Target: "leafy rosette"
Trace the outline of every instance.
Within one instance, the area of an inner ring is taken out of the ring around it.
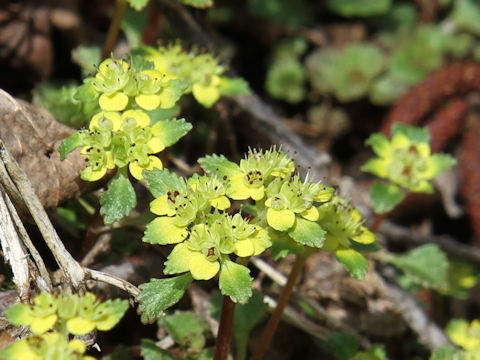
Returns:
[[[457,161],[449,155],[440,153],[432,154],[430,148],[430,135],[427,128],[421,128],[399,123],[395,123],[392,128],[392,139],[390,140],[383,134],[375,133],[367,139],[366,144],[370,146],[378,157],[369,160],[362,166],[362,170],[376,175],[381,178],[387,179],[391,184],[376,183],[372,186],[371,195],[373,207],[377,213],[389,211],[405,197],[401,188],[417,193],[432,193],[434,189],[430,181],[441,172],[455,165]]]
[[[248,86],[245,81],[239,78],[231,78],[223,75],[225,71],[225,67],[219,64],[216,58],[210,54],[198,54],[194,51],[186,53],[181,46],[177,44],[172,46],[156,48],[150,47],[144,47],[137,51],[148,60],[154,63],[155,70],[167,75],[169,78],[180,80],[188,84],[186,92],[191,93],[199,103],[208,108],[214,105],[222,95],[236,95],[249,94]]]
[[[241,160],[239,165],[230,161],[223,156],[214,155],[199,159],[199,163],[207,173],[212,174],[227,181],[227,196],[235,200],[244,200],[250,198],[254,200],[260,200],[264,198],[266,186],[277,177],[283,178],[292,174],[295,169],[294,163],[290,157],[282,152],[273,148],[267,151],[255,150],[249,150],[245,158]]]
[[[321,205],[317,208],[319,216],[317,221],[326,232],[325,236],[325,240],[321,249],[325,251],[330,251],[334,252],[337,258],[350,272],[355,278],[363,278],[369,265],[363,255],[354,249],[355,245],[369,245],[374,243],[376,239],[375,235],[363,225],[364,221],[359,211],[355,208],[347,201],[335,195],[332,200]]]

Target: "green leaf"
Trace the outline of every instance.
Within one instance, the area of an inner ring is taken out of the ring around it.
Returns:
[[[356,340],[354,336],[350,334],[341,332],[334,332],[326,334],[326,339],[319,340],[318,343],[322,349],[329,353],[333,355],[336,360],[351,360],[354,355],[358,352],[358,345]]]
[[[250,333],[262,317],[266,311],[268,306],[264,301],[263,295],[255,289],[252,296],[246,304],[241,304],[236,306],[234,316],[233,331],[236,347],[236,355],[234,359],[241,360],[246,358],[247,344]]]
[[[61,160],[64,160],[66,157],[66,155],[73,151],[78,147],[83,146],[84,142],[84,136],[82,132],[80,131],[76,131],[71,135],[63,140],[58,150],[59,151]]]
[[[149,0],[128,0],[129,4],[136,10],[139,11],[143,9],[147,4]]]
[[[116,176],[109,181],[107,191],[103,192],[101,195],[100,201],[102,205],[100,212],[104,217],[104,222],[107,224],[111,224],[116,221],[120,220],[127,215],[136,204],[136,199],[135,190],[131,184],[124,167],[124,169],[118,169]]]
[[[212,154],[214,155],[208,155],[205,157],[198,159],[198,162],[202,168],[205,172],[211,175],[217,175],[219,178],[223,178],[225,176],[230,177],[234,174],[240,172],[240,169],[238,165],[230,161],[223,155]]]
[[[359,280],[363,279],[367,272],[368,267],[368,263],[364,256],[358,252],[352,249],[340,249],[335,251],[335,255],[339,262],[343,264],[348,271],[349,271],[350,275]]]
[[[97,112],[98,105],[91,103],[82,103],[75,99],[74,95],[78,88],[78,84],[72,82],[61,86],[50,83],[41,83],[33,90],[33,100],[34,104],[47,109],[53,114],[56,120],[71,127],[79,128],[87,124],[96,111]]]
[[[356,16],[363,17],[385,14],[390,10],[392,4],[392,0],[328,0],[327,5],[330,10],[342,16],[347,17],[352,17]]]
[[[155,342],[149,339],[141,339],[141,355],[144,360],[175,360],[175,357],[165,350],[158,347]]]
[[[179,0],[179,2],[183,3],[183,4],[192,6],[192,7],[204,9],[207,8],[212,7],[214,4],[213,0]]]
[[[116,347],[114,351],[109,354],[105,356],[102,356],[101,360],[133,360],[132,352],[131,352],[127,346],[123,345],[120,345]]]
[[[454,349],[453,347],[448,345],[445,345],[441,347],[436,349],[432,354],[429,360],[464,360],[464,358],[459,350]]]
[[[188,235],[188,231],[184,228],[176,226],[172,217],[161,216],[163,217],[158,217],[153,220],[148,224],[143,237],[142,240],[147,243],[164,245],[169,244],[173,244],[178,243],[186,239]],[[176,262],[172,260],[170,266],[174,266]]]
[[[318,223],[314,222],[301,218],[297,217],[296,221],[292,229],[288,231],[288,234],[298,243],[312,247],[320,248],[323,244],[325,237],[326,232]]]
[[[179,115],[181,111],[180,107],[176,104],[174,107],[166,109],[160,108],[160,107],[155,110],[150,111],[146,111],[150,117],[152,125],[159,121],[171,119]]]
[[[165,194],[169,191],[174,190],[179,190],[185,188],[185,183],[183,179],[172,172],[168,170],[163,170],[156,169],[149,171],[144,171],[143,174],[145,180],[148,186],[148,188],[154,197],[157,198]]]
[[[83,76],[87,76],[93,74],[97,72],[98,67],[102,60],[102,50],[100,46],[87,46],[81,45],[72,50],[72,61],[81,67],[81,71]]]
[[[159,128],[162,133],[163,134],[159,136],[162,141],[166,147],[170,146],[174,144],[182,137],[186,134],[192,129],[192,125],[183,119],[171,119],[169,120],[161,120],[157,122],[154,126]]]
[[[130,48],[136,48],[142,45],[142,40],[144,29],[147,23],[148,19],[148,13],[144,11],[141,12],[132,10],[131,8],[127,8],[121,22],[121,27],[126,37],[128,44]]]
[[[429,160],[429,164],[428,177],[434,177],[442,172],[447,169],[453,166],[457,163],[456,159],[451,156],[447,154],[440,153],[432,154]]]
[[[402,123],[394,123],[392,126],[392,134],[401,133],[405,135],[409,139],[413,142],[422,143],[422,142],[426,143],[430,143],[430,134],[428,128],[419,127],[406,124]]]
[[[388,212],[392,210],[396,206],[404,200],[405,194],[397,185],[393,184],[388,184],[379,182],[375,182],[372,186],[370,190],[370,196],[373,208],[375,213],[380,214]]]
[[[222,95],[230,96],[233,95],[246,95],[250,93],[249,85],[245,80],[241,78],[237,78],[221,77],[220,79],[219,90]]]
[[[176,311],[173,315],[167,316],[165,320],[165,324],[170,334],[181,347],[188,350],[192,350],[197,353],[201,351],[204,347],[206,342],[205,334],[209,332],[209,325],[203,317],[190,311]]]
[[[226,259],[221,262],[221,269],[219,279],[219,287],[222,294],[228,296],[236,303],[246,303],[253,293],[251,288],[253,279],[250,275],[250,270],[244,266]]]
[[[454,9],[451,16],[454,23],[458,29],[465,30],[472,33],[476,35],[480,35],[480,23],[478,20],[480,16],[480,7],[477,1],[471,0],[456,0],[455,3]]]
[[[441,249],[435,244],[428,244],[419,247],[403,255],[392,255],[389,261],[408,275],[417,283],[428,288],[440,288],[447,285],[447,273],[449,265],[447,257]]]
[[[386,353],[384,348],[383,345],[376,345],[371,348],[365,351],[358,352],[355,356],[354,356],[349,360],[382,360],[386,359]]]
[[[99,94],[94,88],[92,85],[93,78],[89,78],[85,79],[83,84],[78,87],[74,95],[74,99],[80,102],[85,103],[94,102],[98,99]]]
[[[141,315],[141,321],[144,323],[151,323],[160,317],[164,310],[177,303],[185,293],[186,289],[193,279],[189,273],[187,273],[176,277],[159,279],[151,279],[150,282],[140,285],[141,292],[137,297],[139,304],[138,311]]]

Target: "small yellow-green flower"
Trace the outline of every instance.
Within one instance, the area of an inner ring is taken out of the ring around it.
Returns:
[[[281,180],[277,180],[271,183],[267,189],[267,199],[264,206],[268,207],[267,214],[267,223],[276,230],[281,231],[286,231],[293,227],[295,223],[297,215],[309,221],[317,221],[319,216],[317,208],[314,206],[314,202],[323,202],[327,201],[333,196],[334,189],[319,183],[303,182],[296,176],[291,179]]]
[[[474,320],[469,324],[467,321],[460,319],[452,319],[446,327],[446,331],[452,342],[466,350],[473,353],[480,354],[480,322],[478,319]]]
[[[86,350],[86,346],[80,339],[74,339],[68,342],[67,338],[59,333],[54,332],[52,333],[48,333],[38,336],[32,336],[21,340],[11,345],[4,349],[0,350],[0,358],[7,360],[43,360],[48,359],[71,360],[95,360],[95,358],[84,354]]]
[[[427,129],[396,123],[392,128],[392,137],[391,141],[385,136],[381,134],[374,134],[369,137],[366,142],[379,157],[369,160],[361,169],[386,179],[413,192],[425,193],[429,193],[433,192],[433,187],[429,181],[442,171],[452,166],[456,163],[455,159],[448,155],[444,154],[431,154],[430,145],[430,136]]]
[[[265,185],[275,177],[284,177],[290,174],[294,171],[294,164],[290,157],[283,153],[274,149],[264,151],[250,150],[245,159],[241,160],[239,165],[235,165],[234,170],[231,171],[227,191],[227,195],[233,199],[240,200],[251,198],[255,200],[260,200],[264,198],[265,194]]]
[[[129,94],[135,92],[135,84],[130,67],[125,61],[110,58],[105,60],[100,64],[98,72],[92,82],[94,89],[101,94],[99,100],[99,104],[102,110],[107,111],[121,111],[125,109],[129,102]]]
[[[31,306],[21,303],[16,304],[10,307],[6,312],[6,316],[13,325],[22,325],[29,326],[33,334],[41,334],[53,328],[58,319],[57,312],[57,304],[53,295],[44,292],[34,298],[34,304]]]
[[[363,225],[364,221],[361,216],[360,212],[356,208],[352,207],[350,203],[340,197],[334,196],[332,200],[321,205],[317,208],[319,215],[318,222],[326,232],[325,241],[322,250],[329,251],[334,251],[338,249],[342,249],[350,248],[352,241],[362,244],[370,244],[374,242],[376,238],[374,234]]]
[[[204,224],[198,224],[193,227],[188,240],[176,245],[168,257],[165,267],[165,273],[170,274],[190,271],[194,279],[199,280],[207,280],[212,278],[220,271],[220,258],[222,253],[221,244],[221,239],[213,233],[210,227]],[[228,253],[231,253],[233,249],[227,249]]]

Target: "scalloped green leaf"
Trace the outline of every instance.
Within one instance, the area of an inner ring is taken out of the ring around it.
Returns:
[[[320,248],[323,244],[325,237],[326,232],[318,223],[314,222],[301,218],[297,217],[296,221],[292,229],[288,231],[288,234],[298,243],[312,247]]]
[[[101,195],[100,201],[102,205],[100,212],[104,217],[104,222],[107,224],[111,224],[116,221],[118,221],[125,217],[136,205],[136,198],[135,191],[130,181],[126,172],[126,168],[119,169],[115,177],[110,180],[107,191],[103,192]]]
[[[192,276],[188,273],[182,275],[170,278],[156,279],[151,279],[150,282],[142,284],[139,287],[141,291],[137,298],[139,304],[138,311],[141,316],[141,321],[144,323],[151,323],[157,319],[162,315],[163,311],[177,303],[183,296],[188,286],[193,280]]]
[[[64,160],[68,154],[75,150],[77,148],[84,145],[84,136],[82,132],[80,131],[76,131],[71,135],[63,140],[58,150],[59,151],[61,160]]]
[[[143,174],[145,180],[152,195],[156,198],[165,194],[169,191],[174,190],[179,190],[185,188],[185,183],[183,179],[172,172],[168,170],[163,170],[156,169],[149,171],[144,171]]]
[[[343,264],[348,271],[349,271],[350,275],[359,280],[363,279],[367,272],[368,267],[368,263],[364,256],[358,252],[352,249],[340,249],[335,251],[335,255],[339,262]]]
[[[448,273],[449,262],[444,252],[435,244],[428,244],[419,247],[403,255],[393,255],[388,261],[400,269],[419,285],[430,288],[441,288],[447,286],[448,282]]]
[[[141,355],[144,360],[175,360],[175,357],[169,353],[169,352],[158,347],[153,340],[147,339],[141,339]]]
[[[375,181],[370,190],[370,196],[373,208],[375,213],[380,214],[385,213],[390,211],[397,205],[402,202],[405,197],[405,193],[398,186],[394,184],[388,184]]]
[[[236,303],[246,303],[252,295],[252,290],[251,288],[253,279],[250,275],[250,270],[245,266],[233,262],[229,260],[224,260],[221,264],[221,269],[219,279],[219,287],[222,294],[228,296]]]
[[[236,306],[234,316],[233,331],[236,347],[236,359],[246,359],[247,343],[250,333],[254,327],[260,320],[267,310],[268,306],[264,301],[264,295],[255,289],[252,296],[246,304],[240,304]]]
[[[223,155],[212,154],[202,158],[198,159],[198,162],[202,168],[205,172],[211,175],[216,175],[220,178],[225,176],[229,177],[236,173],[237,173],[241,170],[238,165],[230,161]]]
[[[191,311],[176,311],[173,315],[167,316],[165,320],[165,324],[170,334],[180,346],[199,353],[205,346],[206,340],[205,334],[209,331],[209,326],[205,318]]]
[[[170,146],[174,144],[192,129],[192,125],[183,119],[171,119],[167,120],[161,120],[155,123],[154,127],[159,129],[162,134],[158,136],[166,147]]]
[[[466,360],[463,356],[459,350],[453,348],[452,346],[448,345],[444,345],[444,346],[437,348],[432,354],[429,360]]]
[[[239,78],[220,77],[219,90],[222,95],[230,96],[233,95],[246,95],[250,93],[250,89],[248,84],[243,78]]]
[[[405,135],[409,139],[413,142],[422,143],[420,142],[430,143],[430,134],[428,128],[420,127],[397,122],[392,125],[392,134],[400,133]]]

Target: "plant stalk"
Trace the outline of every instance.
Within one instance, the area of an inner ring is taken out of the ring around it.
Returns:
[[[121,23],[127,6],[127,0],[116,0],[114,12],[112,20],[109,27],[103,50],[102,59],[105,59],[110,56],[111,52],[112,52],[117,41]]]
[[[370,227],[370,231],[374,233],[376,233],[379,229],[381,224],[386,217],[387,215],[387,213],[382,213],[380,214],[376,214],[376,216],[374,222]]]
[[[283,289],[277,304],[277,306],[273,312],[265,328],[261,338],[250,360],[261,360],[268,349],[271,341],[281,319],[284,310],[289,301],[292,291],[302,271],[304,265],[311,252],[306,251],[304,253],[297,255],[292,270],[289,275],[287,282]]]
[[[225,295],[223,299],[222,311],[220,321],[216,345],[216,348],[214,360],[226,360],[229,354],[231,339],[233,330],[234,312],[236,304],[233,302],[229,296]],[[236,259],[236,263],[246,266],[251,258],[247,257],[242,258],[240,257]]]
[[[223,303],[221,316],[216,346],[216,350],[214,360],[226,360],[228,356],[232,334],[234,316],[235,304],[230,297],[225,295],[223,299]]]

